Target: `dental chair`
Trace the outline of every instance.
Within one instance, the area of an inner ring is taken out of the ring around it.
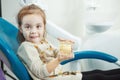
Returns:
[[[0,51],[1,49],[0,55],[0,59],[16,76],[19,80],[32,80],[32,79],[29,74],[27,70],[20,60],[19,59],[16,54],[17,50],[19,45],[16,38],[17,36],[18,29],[13,25],[4,19],[2,18],[0,18]],[[62,65],[66,64],[73,61],[81,59],[100,59],[111,63],[115,63],[115,64],[119,65],[119,62],[117,58],[113,56],[106,53],[105,53],[98,51],[75,51],[74,54],[75,54],[75,58],[61,62]],[[0,80],[5,80],[4,74],[6,73],[3,74],[4,70],[0,70]],[[14,77],[13,80],[15,80]]]

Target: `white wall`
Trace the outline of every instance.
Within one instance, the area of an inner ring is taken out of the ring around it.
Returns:
[[[79,37],[81,36],[83,32],[84,22],[84,4],[83,0],[45,0],[48,6],[48,18],[54,22],[61,27],[75,35]]]
[[[12,23],[12,24],[16,25],[16,16],[18,11],[20,7],[20,6],[18,2],[20,0],[2,0],[2,17]]]

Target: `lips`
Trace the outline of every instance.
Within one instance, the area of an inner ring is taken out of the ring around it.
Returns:
[[[38,36],[30,36],[30,38],[35,39],[33,38],[38,38]]]

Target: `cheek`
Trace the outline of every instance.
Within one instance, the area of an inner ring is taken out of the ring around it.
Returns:
[[[27,31],[23,31],[23,35],[26,39],[27,36],[29,36],[29,32]]]
[[[41,29],[37,31],[42,35],[44,35],[45,31],[44,29]]]

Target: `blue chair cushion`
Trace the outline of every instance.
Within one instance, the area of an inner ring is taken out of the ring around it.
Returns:
[[[31,80],[30,75],[29,76],[28,72],[25,67],[19,59],[16,54],[17,50],[19,45],[17,39],[16,40],[18,30],[17,27],[16,27],[4,19],[2,18],[0,18],[0,49],[7,59],[8,59],[10,66],[11,71],[16,75],[19,80]]]

